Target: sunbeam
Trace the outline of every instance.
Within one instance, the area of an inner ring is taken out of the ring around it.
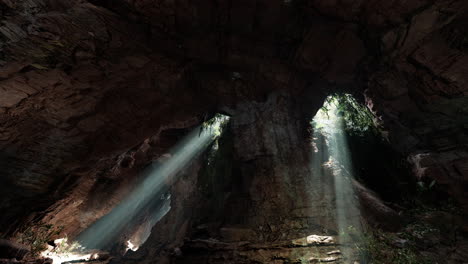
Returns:
[[[341,253],[344,258],[350,258],[352,254],[351,250],[351,246],[360,242],[359,240],[362,236],[362,228],[360,218],[359,202],[353,187],[353,180],[354,176],[352,163],[344,126],[344,119],[338,108],[338,101],[332,98],[328,98],[325,103],[324,106],[315,116],[312,123],[314,129],[313,136],[313,150],[315,153],[312,163],[312,171],[316,174],[316,178],[321,181],[320,185],[324,192],[334,192],[335,219],[338,232]],[[325,181],[332,184],[331,190],[326,188],[331,184],[321,184]]]
[[[203,129],[199,127],[195,129],[180,142],[170,151],[171,155],[169,159],[162,163],[155,166],[152,170],[140,184],[109,213],[97,221],[78,236],[77,241],[86,248],[91,249],[109,249],[118,239],[121,235],[123,231],[138,215],[155,201],[161,200],[160,196],[164,194],[166,188],[169,183],[175,181],[174,177],[210,144],[220,132],[220,126],[229,119],[228,117],[222,116],[208,122],[210,125]],[[151,227],[145,227],[150,230],[152,226],[164,216],[170,210],[170,205],[166,198],[163,205],[157,207],[155,212],[152,213],[152,219],[149,220]],[[147,237],[148,234],[138,239],[140,243],[136,245],[137,241],[129,241],[134,251]]]

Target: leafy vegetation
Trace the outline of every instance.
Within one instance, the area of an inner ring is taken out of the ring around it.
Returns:
[[[217,113],[218,114],[215,114],[213,118],[210,119],[203,122],[200,128],[200,130],[199,134],[206,130],[212,130],[214,138],[218,138],[220,136],[222,131],[227,124],[229,119],[229,117],[228,116]]]
[[[417,190],[420,192],[424,192],[431,191],[435,185],[437,181],[433,180],[429,183],[426,183],[422,181],[418,181],[417,184]]]
[[[335,114],[343,118],[344,122],[344,128],[346,132],[352,135],[363,135],[367,133],[372,133],[377,134],[381,132],[379,124],[375,120],[374,116],[367,107],[357,102],[355,98],[349,94],[337,93],[327,97],[322,108],[319,110],[324,112],[328,116],[329,111],[337,109]],[[322,126],[319,124],[314,125],[319,128]]]
[[[407,241],[403,240],[396,235],[391,233],[385,233],[377,230],[372,233],[367,233],[363,235],[362,242],[356,245],[360,258],[366,261],[363,263],[376,264],[386,264],[390,263],[401,264],[429,264],[431,262],[418,254],[416,249],[412,246],[408,244],[398,245],[398,241]]]
[[[51,224],[40,223],[33,226],[28,227],[19,237],[19,242],[26,245],[30,246],[31,252],[32,255],[37,256],[41,252],[47,249],[47,243],[52,240],[56,238],[62,232],[64,227],[60,226],[56,227]]]
[[[79,244],[79,243],[75,241],[70,243],[68,240],[68,237],[67,237],[60,239],[57,243],[55,248],[54,250],[55,254],[67,256],[72,253],[84,250],[84,247]]]
[[[439,231],[429,225],[418,222],[408,224],[402,232],[395,233],[389,232],[384,232],[378,229],[371,229],[363,233],[354,227],[350,226],[339,232],[340,239],[344,238],[347,240],[355,241],[348,244],[354,251],[353,258],[359,259],[359,263],[366,264],[426,264],[435,263],[426,257],[420,254],[418,246],[419,241],[423,240],[432,233]]]
[[[431,250],[435,247],[441,250],[453,248],[457,242],[457,233],[460,227],[456,225],[455,215],[460,213],[460,209],[455,205],[435,206],[418,201],[410,208],[405,210],[404,215],[407,220],[407,224],[397,232],[386,232],[376,229],[359,236],[354,246],[361,259],[360,263],[373,264],[386,264],[390,263],[401,264],[424,264],[445,263],[443,259],[439,259],[438,253]],[[353,229],[346,230],[346,234],[353,235]],[[455,223],[450,225],[445,224],[448,222]]]

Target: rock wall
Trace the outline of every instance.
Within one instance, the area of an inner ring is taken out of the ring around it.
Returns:
[[[244,212],[236,218],[226,220],[226,225],[237,225],[249,227],[256,233],[252,240],[271,241],[296,238],[299,234],[322,233],[333,221],[333,208],[326,202],[331,200],[323,198],[324,193],[319,194],[321,187],[313,186],[320,183],[312,176],[311,162],[312,150],[307,132],[308,122],[302,115],[290,95],[282,93],[273,94],[264,102],[251,102],[239,104],[235,110],[231,126],[233,130],[234,150],[234,158],[237,164],[242,183],[241,195],[232,201],[232,212]]]
[[[467,203],[466,197],[467,187],[467,136],[468,111],[467,106],[467,53],[465,37],[467,6],[460,2],[446,3],[438,2],[419,12],[405,23],[386,32],[380,42],[385,64],[381,63],[380,70],[371,76],[368,84],[367,94],[368,104],[380,117],[389,133],[390,142],[396,150],[406,156],[412,166],[415,179],[422,182],[427,186],[434,180],[435,188],[452,196],[466,209]]]
[[[9,213],[0,218],[5,231],[13,231],[31,212],[43,210],[59,199],[75,186],[76,180],[99,166],[102,159],[111,159],[155,134],[171,120],[182,122],[194,117],[181,114],[181,118],[174,119],[167,114],[160,116],[162,110],[168,106],[161,94],[164,90],[171,90],[181,78],[180,71],[171,71],[169,65],[160,67],[152,63],[150,58],[135,54],[136,50],[144,51],[141,30],[123,22],[107,11],[79,1],[24,1],[18,2],[2,1],[2,8],[6,14],[2,19],[2,51],[0,91],[0,119],[1,127],[0,138],[2,181],[2,201],[0,207]],[[158,72],[166,76],[156,83],[146,76],[156,77]],[[135,86],[142,88],[141,93],[134,93]],[[183,93],[176,93],[183,103]],[[132,40],[124,40],[134,34]],[[29,212],[23,211],[25,207],[30,208]]]
[[[171,195],[171,209],[152,229],[147,241],[135,252],[129,250],[125,255],[121,256],[116,255],[114,260],[110,263],[154,263],[155,260],[158,263],[170,263],[170,258],[175,255],[179,254],[180,248],[183,244],[191,224],[193,215],[196,214],[196,210],[199,203],[202,202],[198,188],[198,173],[206,155],[202,155],[195,160],[187,168],[180,172],[178,180],[174,182],[168,191]]]

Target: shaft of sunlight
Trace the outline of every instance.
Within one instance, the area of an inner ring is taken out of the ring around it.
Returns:
[[[198,155],[205,150],[210,143],[220,134],[220,126],[229,120],[227,116],[217,117],[209,122],[210,125],[196,128],[184,138],[170,151],[171,155],[169,159],[154,167],[144,180],[140,183],[109,213],[97,221],[79,235],[77,241],[86,248],[99,249],[110,249],[120,237],[122,233],[135,218],[153,202],[158,199],[170,183],[174,181],[174,177]],[[168,212],[170,207],[166,206],[159,207],[160,212],[154,212],[155,216],[154,220],[158,221]]]
[[[137,251],[142,244],[146,242],[150,235],[152,227],[163,217],[168,213],[171,208],[171,204],[170,195],[164,199],[160,207],[153,211],[148,217],[145,222],[141,224],[133,234],[129,240],[127,240],[127,250]]]
[[[344,119],[339,110],[337,101],[332,98],[325,102],[324,109],[319,110],[312,123],[314,127],[314,136],[313,134],[315,156],[312,162],[312,171],[319,174],[318,178],[323,180],[324,169],[332,176],[331,182],[333,186],[331,191],[334,191],[334,196],[336,223],[338,230],[338,238],[341,245],[351,245],[359,242],[360,237],[362,237],[362,230],[360,216],[359,202],[353,187],[353,168],[351,160],[351,154],[348,145],[344,125]],[[349,246],[340,247],[343,257],[350,257],[351,254]],[[322,188],[328,187],[325,183]]]

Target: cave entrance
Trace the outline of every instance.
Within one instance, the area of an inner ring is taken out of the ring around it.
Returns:
[[[340,245],[359,244],[363,242],[364,227],[362,223],[360,203],[355,188],[360,185],[356,180],[357,176],[354,168],[352,154],[348,142],[349,135],[365,135],[372,132],[376,127],[372,115],[368,109],[360,104],[350,94],[336,94],[327,97],[323,105],[312,120],[311,125],[313,130],[312,137],[313,155],[311,167],[315,179],[322,181],[323,195],[334,210],[335,223]],[[363,256],[356,256],[352,247],[342,245],[340,249],[343,257],[362,261]]]

